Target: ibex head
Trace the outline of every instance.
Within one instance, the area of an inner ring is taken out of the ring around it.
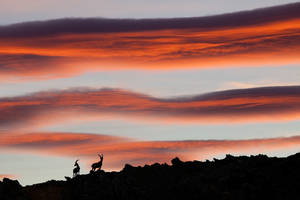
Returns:
[[[98,156],[101,158],[99,159],[103,159],[103,154],[98,154]]]
[[[80,160],[76,160],[74,166],[76,166],[78,161]]]

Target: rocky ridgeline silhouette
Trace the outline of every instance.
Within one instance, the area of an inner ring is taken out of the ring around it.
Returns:
[[[270,199],[291,200],[300,198],[300,153],[284,158],[278,158],[274,157],[270,158],[264,155],[235,157],[227,154],[226,159],[201,162],[197,161],[182,162],[179,158],[172,159],[172,165],[155,163],[155,164],[136,167],[126,164],[123,170],[119,172],[105,172],[102,170],[96,171],[86,175],[78,175],[72,179],[68,177],[66,181],[56,181],[52,180],[47,182],[23,187],[16,181],[8,179],[4,179],[0,184],[0,200],[63,200],[89,200],[100,199],[107,200],[116,199],[133,200],[138,199],[142,200],[175,199],[216,199],[220,200],[231,199],[240,199],[244,200],[253,199]]]

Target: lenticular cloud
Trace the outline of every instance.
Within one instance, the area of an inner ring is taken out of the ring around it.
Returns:
[[[129,69],[159,70],[174,69],[207,68],[253,66],[296,64],[300,62],[298,54],[300,47],[300,2],[287,5],[221,15],[205,17],[162,19],[112,19],[94,18],[80,19],[80,18],[21,23],[5,26],[0,26],[0,69],[1,79],[5,81],[8,77],[28,77],[40,79],[47,79],[72,76],[89,71]]]
[[[60,123],[66,120],[72,120],[75,116],[81,120],[95,118],[101,119],[101,116],[119,118],[119,119],[140,121],[141,118],[150,122],[152,120],[159,123],[236,123],[268,121],[291,120],[299,119],[300,115],[300,86],[279,86],[277,87],[271,87],[231,90],[210,93],[192,96],[186,96],[171,98],[158,98],[147,95],[119,89],[101,89],[97,90],[81,89],[76,89],[36,93],[32,95],[0,99],[0,110],[2,114],[0,117],[0,126],[12,129],[16,128],[39,126]]]

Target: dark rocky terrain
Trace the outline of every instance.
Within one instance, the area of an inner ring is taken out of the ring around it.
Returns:
[[[220,200],[227,199],[241,199],[245,200],[256,199],[278,199],[285,200],[300,199],[300,153],[284,158],[278,158],[274,157],[270,158],[264,155],[253,156],[249,157],[245,156],[235,157],[228,154],[225,159],[202,162],[198,161],[183,162],[176,158],[172,160],[172,165],[162,164],[145,165],[144,167],[134,167],[127,164],[121,172],[111,172],[97,171],[92,174],[80,175],[72,179],[68,177],[66,181],[57,181],[53,180],[43,183],[23,187],[16,181],[8,179],[4,179],[0,184],[0,200],[63,200],[77,200],[102,199],[106,200],[115,199],[133,200],[138,199],[142,200],[155,199],[216,199]]]

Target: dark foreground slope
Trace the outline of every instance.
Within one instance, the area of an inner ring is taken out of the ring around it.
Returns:
[[[102,199],[106,200],[115,199],[123,199],[130,200],[139,199],[143,200],[152,199],[171,199],[241,199],[245,200],[250,199],[300,199],[300,153],[284,158],[272,158],[262,155],[248,157],[244,156],[238,157],[227,155],[226,159],[202,162],[197,161],[189,162],[181,162],[178,158],[172,159],[172,165],[160,164],[147,165],[143,167],[133,167],[127,164],[121,172],[107,172],[101,171],[86,175],[81,175],[66,181],[49,181],[44,183],[23,187],[19,185],[17,181],[5,179],[0,184],[0,200],[7,200],[19,199],[30,200],[53,200]]]

